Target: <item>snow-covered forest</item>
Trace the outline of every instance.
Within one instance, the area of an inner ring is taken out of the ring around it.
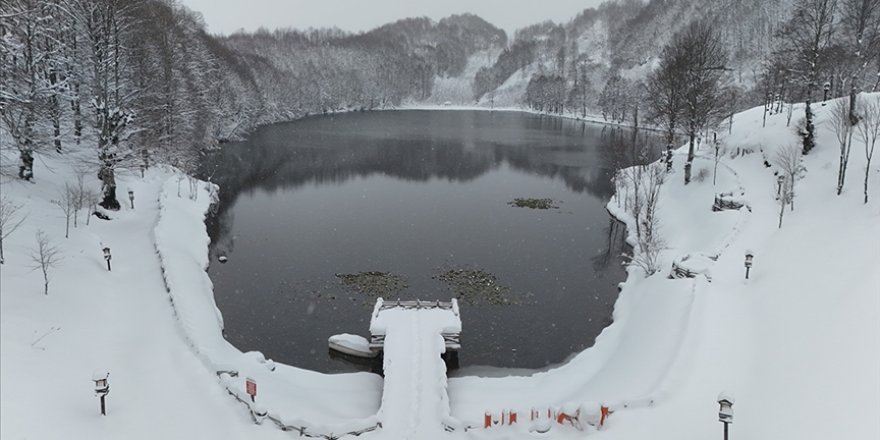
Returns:
[[[115,167],[147,167],[153,162],[171,163],[192,171],[200,153],[228,140],[239,138],[257,125],[338,110],[387,108],[405,103],[436,102],[434,84],[448,89],[450,81],[462,85],[442,102],[491,106],[524,106],[547,113],[600,114],[607,120],[637,124],[640,117],[660,125],[661,113],[644,104],[652,74],[663,61],[661,50],[693,22],[703,22],[724,52],[714,83],[714,120],[760,103],[824,99],[877,88],[880,55],[876,7],[872,1],[724,1],[694,2],[669,0],[608,2],[595,9],[587,9],[564,24],[545,22],[521,29],[509,40],[504,32],[474,15],[456,15],[434,22],[426,18],[404,19],[357,35],[336,29],[258,31],[221,36],[207,34],[199,14],[171,0],[7,0],[0,13],[3,96],[3,148],[19,149],[21,165],[5,164],[4,173],[31,180],[33,151],[49,148],[61,153],[81,145],[96,147],[96,160],[110,184]]]

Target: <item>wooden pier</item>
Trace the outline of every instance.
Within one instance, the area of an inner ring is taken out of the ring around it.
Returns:
[[[396,308],[404,310],[423,310],[434,309],[451,311],[456,317],[460,317],[457,301],[453,299],[450,301],[442,301],[438,300],[434,301],[410,300],[385,301],[380,298],[374,308],[373,319],[376,319],[381,312]],[[445,343],[447,357],[454,351],[457,360],[457,353],[461,348],[460,335],[460,331],[451,331],[441,333]],[[377,353],[382,353],[384,349],[385,335],[383,331],[378,331],[371,329],[371,336],[369,346],[371,350]]]
[[[378,418],[387,437],[396,439],[437,438],[444,434],[444,422],[450,418],[450,410],[446,375],[452,358],[456,363],[460,342],[461,322],[457,303],[455,299],[449,302],[435,301],[384,301],[380,298],[375,305],[370,326],[371,337],[369,348],[377,351],[377,359],[381,359],[384,378],[383,393]]]

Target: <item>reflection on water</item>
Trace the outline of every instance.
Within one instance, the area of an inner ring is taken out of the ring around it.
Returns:
[[[202,174],[221,185],[221,206],[208,224],[212,242],[210,275],[214,283],[216,300],[224,316],[227,338],[241,350],[259,350],[278,361],[326,372],[363,368],[327,356],[327,337],[340,332],[367,334],[373,296],[342,282],[353,274],[387,273],[399,278],[396,295],[406,299],[449,299],[456,287],[449,282],[448,273],[477,273],[503,291],[503,301],[463,301],[462,364],[536,369],[559,361],[588,346],[609,322],[618,284],[625,276],[621,263],[624,233],[603,209],[613,190],[610,179],[615,169],[632,161],[631,144],[661,143],[645,135],[562,119],[507,112],[442,111],[400,111],[326,116],[261,128],[245,142],[230,144],[210,159]],[[517,198],[553,199],[554,209],[521,209],[508,204]],[[479,295],[478,280],[467,285],[469,293]],[[218,255],[227,255],[228,264],[215,263]]]

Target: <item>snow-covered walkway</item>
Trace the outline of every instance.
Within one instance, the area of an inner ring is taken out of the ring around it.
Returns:
[[[441,333],[460,333],[461,323],[456,311],[436,308],[425,308],[406,309],[397,307],[381,310],[381,299],[377,304],[371,326],[371,334],[385,334],[384,351],[384,364],[385,382],[379,416],[386,438],[405,439],[431,438],[443,432],[442,424],[450,412],[447,390],[446,365],[441,356],[445,350],[445,343]]]

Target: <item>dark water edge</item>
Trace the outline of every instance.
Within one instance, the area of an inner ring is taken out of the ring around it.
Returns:
[[[221,203],[217,214],[208,219],[212,261],[209,271],[215,286],[215,297],[226,321],[226,337],[241,350],[259,350],[277,361],[325,372],[356,371],[365,367],[327,355],[326,337],[343,332],[367,335],[372,298],[344,287],[334,275],[381,269],[405,276],[408,287],[399,293],[400,298],[447,299],[453,292],[436,276],[454,268],[490,272],[509,292],[506,305],[462,302],[463,325],[461,365],[532,369],[554,365],[592,345],[595,337],[610,323],[618,285],[625,277],[620,256],[625,250],[623,226],[611,219],[603,207],[614,190],[609,179],[615,169],[633,162],[626,153],[632,138],[660,145],[659,139],[605,126],[519,113],[451,111],[397,111],[362,114],[322,116],[260,128],[246,141],[226,145],[202,173],[221,185]],[[561,202],[556,209],[534,210],[507,205],[515,197],[549,195]],[[216,263],[220,254],[230,258],[227,264]]]

